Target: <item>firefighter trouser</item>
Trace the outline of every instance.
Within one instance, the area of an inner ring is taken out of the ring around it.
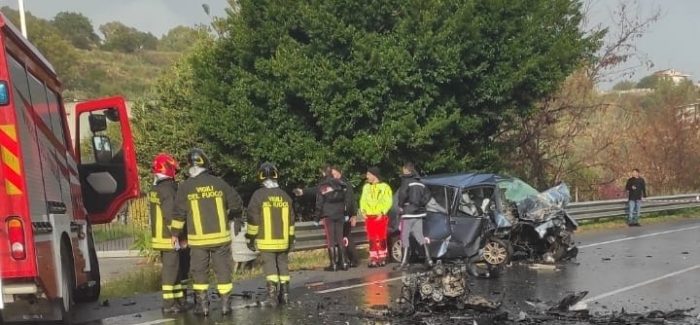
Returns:
[[[221,246],[209,247],[191,247],[190,262],[190,269],[193,280],[192,288],[196,292],[203,292],[209,290],[209,270],[211,265],[216,276],[217,284],[217,289],[220,295],[228,295],[233,290],[232,277],[232,262],[231,245],[229,243]]]
[[[180,252],[173,250],[168,251],[161,251],[162,269],[161,275],[162,283],[162,296],[164,300],[171,300],[184,297],[180,281]]]
[[[188,294],[186,292],[189,288],[189,283],[190,261],[190,248],[179,249],[179,268],[178,281],[180,285],[180,289],[182,290],[184,294]]]
[[[385,262],[387,255],[387,245],[386,241],[387,237],[387,231],[389,218],[385,215],[381,216],[367,216],[365,221],[366,229],[370,252],[370,262]]]
[[[410,244],[410,237],[412,236],[420,246],[421,245],[425,244],[425,238],[423,232],[423,218],[405,218],[401,220],[400,229],[400,233],[401,243],[404,248],[408,248]]]
[[[263,271],[265,275],[268,282],[279,283],[286,283],[290,282],[290,277],[288,269],[288,251],[280,252],[264,252],[264,251],[260,253],[263,263]]]
[[[344,245],[343,241],[344,219],[332,219],[328,217],[324,219],[324,226],[326,238],[327,247],[330,249],[337,245],[339,249],[343,249]]]

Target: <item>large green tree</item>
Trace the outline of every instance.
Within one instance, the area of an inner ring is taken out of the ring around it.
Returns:
[[[100,38],[95,32],[92,23],[87,17],[80,13],[74,12],[59,12],[53,19],[52,24],[61,34],[64,38],[72,43],[76,48],[85,49],[90,49],[95,46],[100,42]]]
[[[230,10],[223,24],[224,30],[214,42],[200,48],[187,62],[189,73],[180,76],[193,91],[173,109],[190,111],[189,123],[220,158],[217,162],[224,173],[239,182],[252,184],[254,167],[263,160],[276,161],[286,179],[296,182],[314,179],[319,164],[329,161],[344,165],[352,175],[357,175],[369,165],[379,165],[387,176],[394,176],[402,159],[413,159],[429,173],[477,169],[499,169],[501,150],[493,140],[509,119],[529,113],[535,102],[547,96],[599,46],[599,38],[585,35],[579,28],[582,19],[581,2],[573,0],[534,1],[510,0],[487,1],[469,0],[309,1],[241,0],[239,10]],[[166,103],[182,89],[164,87],[160,99]]]
[[[142,32],[135,28],[127,26],[120,22],[115,21],[104,24],[99,27],[100,32],[104,35],[104,42],[102,46],[105,50],[118,51],[126,53],[130,53],[143,50],[155,50],[158,44],[158,39],[150,33]]]

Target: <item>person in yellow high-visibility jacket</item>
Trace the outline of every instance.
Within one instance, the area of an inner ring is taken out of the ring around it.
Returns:
[[[387,250],[387,231],[389,219],[387,214],[392,205],[393,197],[392,191],[389,185],[380,181],[380,170],[376,167],[369,167],[366,175],[367,183],[363,186],[360,201],[360,211],[365,219],[366,231],[369,244],[370,256],[369,267],[382,266],[386,264]]]

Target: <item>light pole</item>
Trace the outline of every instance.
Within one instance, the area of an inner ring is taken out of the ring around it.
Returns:
[[[20,18],[21,30],[22,34],[26,39],[27,37],[27,33],[25,16],[24,5],[24,0],[18,0],[18,6]]]

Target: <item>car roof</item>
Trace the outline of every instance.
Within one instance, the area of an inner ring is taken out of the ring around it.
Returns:
[[[427,185],[438,185],[462,188],[484,185],[493,185],[502,180],[508,179],[509,178],[491,173],[455,173],[451,174],[444,174],[427,176],[422,178],[422,182]]]

